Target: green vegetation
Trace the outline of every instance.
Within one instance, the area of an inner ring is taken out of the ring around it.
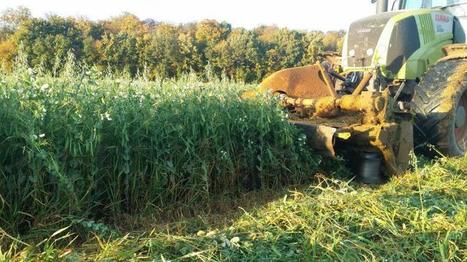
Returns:
[[[93,225],[94,236],[77,245],[76,234],[68,227],[27,244],[16,240],[0,252],[0,259],[51,261],[57,260],[74,261],[85,259],[92,261],[259,261],[310,261],[314,260],[335,261],[381,260],[392,261],[463,261],[467,255],[466,234],[467,224],[466,179],[467,157],[459,159],[444,159],[423,167],[416,167],[414,172],[393,179],[387,184],[378,188],[370,188],[334,178],[317,176],[315,182],[300,189],[292,188],[288,191],[257,193],[250,193],[242,197],[237,205],[246,208],[216,215],[198,217],[165,224],[150,218],[132,217],[120,222],[121,233],[113,238],[106,236],[102,225]],[[137,229],[127,229],[138,222]]]
[[[303,32],[268,26],[264,26],[251,30],[240,28],[234,28],[228,23],[208,20],[190,24],[174,25],[156,22],[150,19],[142,20],[135,16],[127,13],[110,19],[96,22],[80,18],[64,18],[56,16],[50,16],[45,19],[32,17],[29,10],[25,8],[4,10],[0,17],[0,66],[9,71],[13,70],[14,62],[20,52],[24,55],[30,67],[38,68],[42,71],[58,75],[62,69],[69,53],[73,54],[79,64],[97,67],[101,72],[128,75],[132,77],[143,74],[151,79],[180,77],[193,72],[202,77],[207,66],[219,77],[223,75],[240,82],[257,82],[267,75],[280,69],[314,63],[317,59],[318,53],[322,51],[338,51],[342,45],[343,32]]]
[[[313,155],[306,146],[304,137],[293,127],[288,125],[285,115],[274,101],[266,97],[251,101],[242,101],[239,96],[245,87],[228,81],[211,79],[208,83],[199,82],[195,76],[189,75],[177,81],[150,81],[100,78],[93,70],[75,74],[70,63],[63,77],[55,78],[38,75],[31,69],[18,67],[14,75],[0,76],[0,178],[0,215],[1,227],[10,234],[24,234],[37,227],[44,230],[81,219],[112,221],[119,215],[161,212],[176,210],[190,212],[209,207],[209,203],[219,195],[236,195],[253,188],[279,189],[281,185],[308,181],[317,169],[320,158]]]

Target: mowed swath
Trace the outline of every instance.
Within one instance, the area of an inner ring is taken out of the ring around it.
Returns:
[[[275,102],[266,97],[244,102],[238,96],[246,86],[223,80],[213,80],[205,83],[189,75],[177,81],[148,81],[104,78],[92,70],[75,73],[66,73],[61,77],[38,76],[31,70],[20,68],[14,74],[0,77],[0,188],[1,200],[0,219],[3,229],[13,234],[27,232],[30,228],[39,227],[45,223],[76,216],[94,219],[111,218],[123,213],[132,214],[168,208],[177,203],[187,206],[206,204],[219,193],[237,193],[252,187],[275,188],[287,183],[299,183],[310,178],[321,159],[309,151],[301,134],[287,123],[285,115]]]

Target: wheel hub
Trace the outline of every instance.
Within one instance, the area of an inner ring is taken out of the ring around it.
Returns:
[[[459,106],[457,109],[455,121],[455,126],[456,128],[460,128],[460,127],[464,126],[464,125],[466,121],[466,114],[464,106]]]

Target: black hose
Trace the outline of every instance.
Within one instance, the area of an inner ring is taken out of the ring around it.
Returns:
[[[330,70],[329,73],[331,76],[345,82],[346,80],[347,79],[336,72],[332,70]]]

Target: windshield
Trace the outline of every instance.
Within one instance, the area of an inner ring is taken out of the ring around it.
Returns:
[[[463,3],[467,3],[467,0],[406,0],[405,3],[405,8],[403,9],[415,9],[426,8],[439,7],[443,7],[451,5]]]

